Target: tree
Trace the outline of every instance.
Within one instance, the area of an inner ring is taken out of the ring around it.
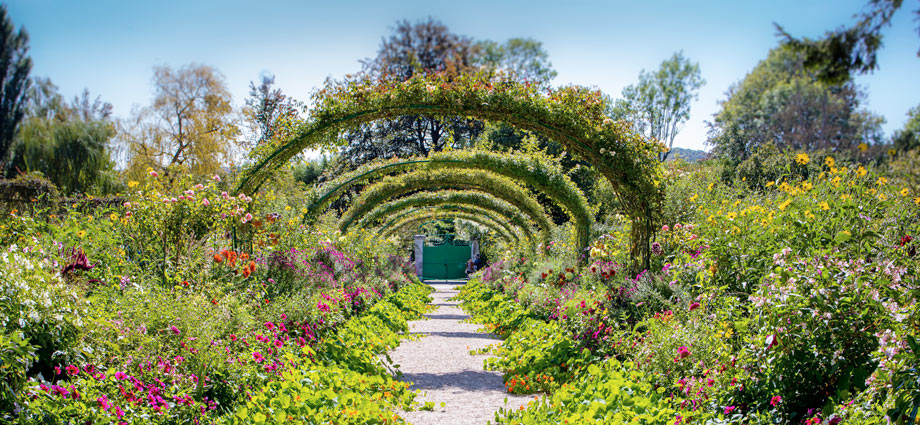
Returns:
[[[920,104],[908,111],[908,119],[903,129],[896,132],[893,137],[892,141],[896,149],[900,151],[905,152],[920,148]]]
[[[280,89],[274,87],[275,79],[274,75],[262,75],[260,85],[256,86],[254,82],[250,82],[250,92],[242,112],[252,136],[253,145],[257,145],[278,137],[285,137],[287,125],[297,119],[299,115],[298,110],[301,106],[298,102],[283,94]]]
[[[24,116],[27,92],[30,86],[29,74],[32,66],[31,59],[27,56],[28,50],[28,35],[23,27],[16,33],[14,23],[8,18],[6,5],[0,5],[0,85],[0,130],[0,176],[7,169],[7,162],[17,129]]]
[[[698,90],[706,82],[701,77],[699,66],[683,56],[683,52],[679,52],[662,62],[658,70],[653,73],[641,70],[638,84],[628,86],[622,91],[623,98],[617,101],[612,115],[616,119],[624,119],[632,123],[636,130],[651,139],[659,140],[667,146],[669,150],[659,154],[659,160],[664,161],[667,157],[681,126],[689,119],[690,102],[698,98]]]
[[[406,80],[417,74],[445,74],[448,79],[458,75],[478,72],[545,85],[556,75],[540,42],[530,39],[515,38],[501,44],[490,41],[474,42],[471,38],[451,33],[448,28],[437,20],[429,18],[414,24],[407,21],[399,21],[392,35],[382,41],[377,57],[363,62],[363,74],[371,78]],[[472,146],[485,128],[482,121],[456,117],[438,119],[418,116],[403,116],[362,126],[346,134],[347,145],[342,149],[339,164],[351,168],[375,159],[419,155],[423,156],[446,149],[459,149]]]
[[[239,133],[231,103],[231,97],[221,74],[210,66],[191,64],[175,70],[167,66],[154,68],[154,82],[155,94],[152,105],[134,112],[123,135],[130,151],[129,174],[136,176],[149,167],[166,173],[175,172],[189,172],[195,175],[211,175],[229,162],[236,137]]]
[[[870,72],[878,68],[877,52],[882,46],[882,29],[890,25],[893,14],[903,5],[903,0],[869,0],[867,10],[857,16],[858,22],[850,28],[843,27],[827,32],[823,38],[816,40],[796,38],[784,30],[782,26],[776,25],[779,36],[783,38],[785,45],[803,55],[803,64],[807,69],[817,72],[817,79],[825,83],[840,84],[845,83],[853,74]],[[915,12],[920,21],[920,7]],[[920,34],[920,25],[917,32]]]
[[[710,124],[708,144],[713,145],[715,154],[732,159],[736,163],[743,161],[759,146],[772,142],[781,150],[827,150],[845,154],[854,153],[860,143],[872,144],[881,141],[881,118],[859,107],[865,95],[852,81],[836,84],[822,82],[815,72],[808,71],[804,65],[804,55],[786,47],[781,46],[774,49],[741,81],[730,88],[721,109]]]
[[[114,123],[110,120],[112,105],[97,98],[91,102],[88,90],[84,90],[81,96],[75,97],[71,103],[64,101],[57,88],[49,79],[37,79],[29,91],[25,117],[16,136],[10,163],[10,171],[18,173],[41,172],[65,193],[108,192],[115,188],[114,165],[110,153],[110,142],[116,133]]]
[[[487,69],[494,71],[505,71],[512,79],[534,83],[546,88],[557,74],[548,59],[548,54],[542,47],[542,43],[531,38],[513,38],[502,44],[489,40],[477,42],[477,62]]]

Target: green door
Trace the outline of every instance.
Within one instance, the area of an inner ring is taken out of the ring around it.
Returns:
[[[471,249],[468,242],[452,241],[435,246],[424,246],[423,251],[423,269],[422,278],[427,280],[434,279],[457,279],[466,278],[466,266],[467,262],[471,257]]]

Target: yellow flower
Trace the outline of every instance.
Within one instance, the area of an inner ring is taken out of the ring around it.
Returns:
[[[875,190],[877,189],[872,188],[871,187],[868,191],[869,194],[874,195],[875,195],[877,191]]]
[[[734,212],[730,212],[725,216],[730,220],[734,220],[737,216],[738,215]]]
[[[866,176],[867,172],[867,171],[861,164],[857,169],[857,174],[859,177],[863,177]]]
[[[823,210],[829,210],[830,208],[829,204],[825,201],[823,201],[819,203],[819,207]]]
[[[842,194],[840,197],[840,199],[845,201],[851,198],[851,195],[847,194]]]
[[[907,196],[909,195],[909,189],[907,188],[903,188],[900,192],[901,195],[906,197]]]
[[[109,216],[110,220],[113,221],[113,222],[118,220],[119,218],[118,214],[117,214],[113,212]]]
[[[916,197],[915,199],[914,197],[914,203],[918,205],[920,205],[920,197]]]
[[[741,200],[737,200],[733,203],[733,207],[737,207],[739,204],[740,206]]]
[[[831,183],[833,184],[834,187],[840,186],[839,185],[842,179],[838,176],[833,179],[832,179]]]
[[[288,205],[287,206],[286,205],[284,209],[285,211],[289,211],[293,208],[289,205]]]
[[[710,191],[712,191],[714,186],[714,183],[710,183],[707,190]]]
[[[714,222],[714,217],[713,215],[709,215],[707,219],[707,222],[711,223]]]
[[[830,167],[834,167],[835,165],[835,160],[833,157],[829,156],[827,156],[824,161],[827,166]]]
[[[813,186],[810,182],[806,181],[807,182],[803,182],[802,185],[803,190],[808,191],[810,191],[813,187]]]
[[[81,230],[77,232],[77,236],[80,238],[81,238],[85,237],[86,233],[86,231],[85,230]]]
[[[796,155],[796,162],[801,165],[807,165],[810,161],[810,160],[809,156],[805,153],[800,153]]]
[[[862,152],[866,152],[868,149],[868,144],[866,143],[860,143],[858,146],[859,151]]]
[[[776,183],[773,181],[769,181],[768,183],[767,181],[766,187],[770,187],[774,185]]]
[[[896,155],[896,150],[892,148],[888,150],[888,154],[893,157],[894,156]]]
[[[787,199],[780,204],[779,207],[780,210],[785,210],[789,205],[792,201],[791,199]]]
[[[135,181],[131,180],[133,181],[129,181],[127,184],[129,188],[135,188],[137,185],[138,187],[139,182]]]
[[[885,185],[888,181],[889,180],[885,177],[879,177],[877,180],[877,185],[882,186],[880,185]]]
[[[887,196],[883,193],[881,193],[878,195],[878,199],[881,201],[885,201],[887,198]]]
[[[691,197],[689,199],[690,202],[694,202],[698,199],[698,195],[697,193],[693,193],[695,194]]]
[[[804,213],[805,216],[809,219],[814,219],[815,217],[815,216],[810,210],[806,210]]]

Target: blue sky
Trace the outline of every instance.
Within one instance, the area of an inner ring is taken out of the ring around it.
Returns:
[[[214,66],[224,74],[237,106],[242,105],[250,83],[264,73],[273,73],[279,86],[290,96],[303,100],[328,77],[337,78],[360,70],[360,59],[374,57],[381,40],[399,19],[419,20],[430,16],[442,20],[454,33],[499,41],[514,37],[531,37],[543,42],[559,75],[553,83],[595,86],[617,97],[624,86],[635,82],[641,69],[652,69],[678,49],[699,63],[706,82],[691,110],[691,118],[676,139],[675,146],[702,149],[706,138],[705,120],[710,120],[730,85],[740,80],[777,42],[772,22],[782,23],[792,34],[816,37],[827,30],[853,22],[852,16],[863,8],[867,0],[585,1],[385,1],[271,1],[247,2],[230,0],[92,1],[8,0],[9,14],[17,26],[24,25],[30,34],[33,75],[50,77],[69,98],[86,88],[114,105],[116,116],[127,117],[133,105],[148,105],[152,96],[152,66],[159,65],[179,66],[193,62]],[[856,80],[868,89],[868,108],[886,117],[885,131],[889,134],[904,125],[907,110],[920,102],[920,59],[915,55],[920,45],[912,12],[916,2],[908,2],[885,32],[885,46],[879,56],[880,70]]]

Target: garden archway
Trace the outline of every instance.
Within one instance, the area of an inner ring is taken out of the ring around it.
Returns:
[[[251,153],[254,163],[241,175],[238,191],[250,193],[256,190],[274,170],[286,164],[289,159],[305,149],[336,145],[341,131],[375,120],[405,115],[420,115],[436,117],[462,116],[491,121],[502,121],[520,129],[527,130],[556,141],[595,167],[610,183],[631,223],[632,255],[647,265],[649,257],[649,241],[660,218],[662,172],[656,156],[663,146],[658,142],[645,140],[632,131],[628,124],[611,120],[605,114],[606,105],[600,92],[582,87],[570,86],[542,93],[533,85],[509,81],[493,81],[480,76],[419,75],[406,81],[386,80],[362,80],[328,85],[313,96],[314,107],[308,119],[291,131],[292,137],[263,144]]]

